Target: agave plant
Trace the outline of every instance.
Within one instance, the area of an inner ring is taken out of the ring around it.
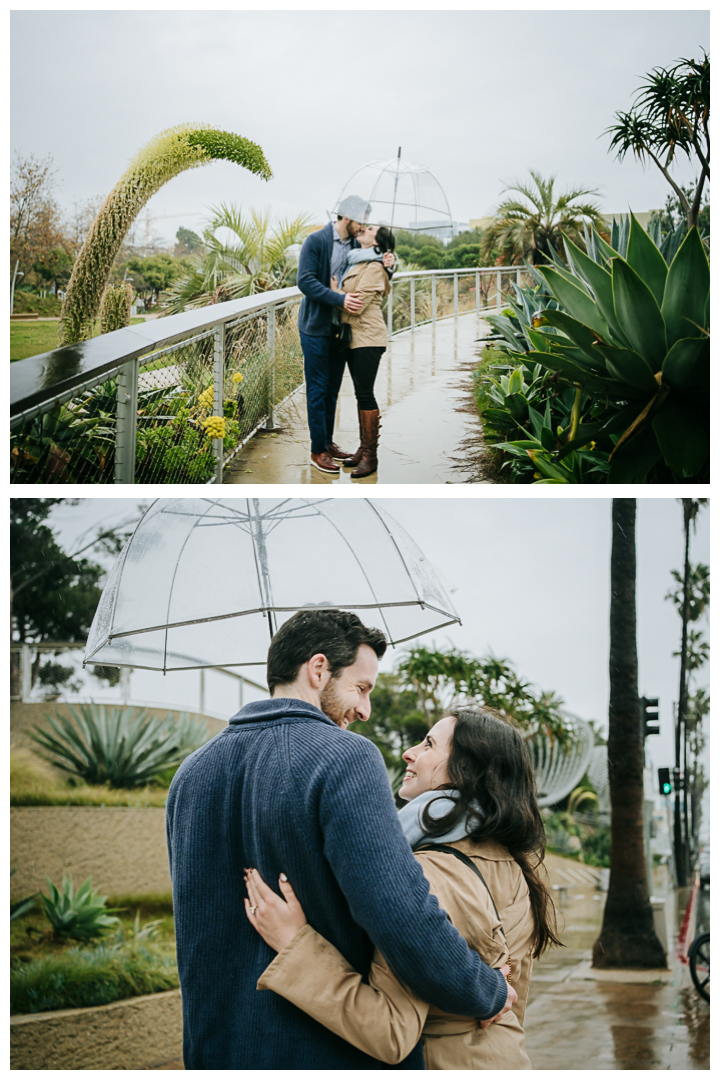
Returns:
[[[539,455],[551,473],[549,482],[569,482],[561,463],[565,457],[594,441],[599,448],[610,451],[608,483],[693,480],[702,482],[708,479],[709,433],[709,265],[697,227],[688,232],[668,266],[659,248],[631,215],[624,256],[594,232],[588,236],[587,254],[566,238],[567,266],[558,258],[551,267],[538,268],[560,308],[547,308],[534,318],[535,329],[526,331],[534,347],[528,357],[557,373],[561,380],[587,394],[590,408],[584,422],[574,424],[563,446],[552,450],[545,438],[514,447]]]
[[[89,338],[115,258],[133,221],[148,201],[166,182],[182,172],[218,160],[230,160],[267,180],[272,174],[261,148],[243,137],[203,125],[184,124],[160,133],[147,144],[132,161],[101,207],[75,262],[62,307],[58,330],[58,345],[67,345]]]
[[[92,879],[88,878],[75,894],[71,877],[63,872],[62,890],[58,889],[50,879],[46,878],[50,892],[49,898],[42,893],[40,897],[44,913],[51,925],[55,937],[86,941],[98,937],[113,926],[119,923],[119,919],[109,913],[105,906],[107,897],[98,895],[92,888]]]
[[[76,708],[67,705],[71,717],[49,715],[45,718],[50,731],[36,727],[30,736],[46,750],[44,758],[55,766],[92,784],[106,784],[115,788],[133,788],[146,784],[161,771],[175,766],[207,739],[207,733],[205,721],[183,713],[176,724],[171,714],[162,719],[142,710],[136,713],[133,708],[107,708],[103,706],[83,705]]]

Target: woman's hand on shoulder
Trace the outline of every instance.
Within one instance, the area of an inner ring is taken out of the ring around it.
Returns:
[[[246,869],[244,875],[249,899],[244,899],[246,914],[250,922],[269,946],[277,952],[281,951],[288,945],[307,922],[304,912],[286,876],[282,873],[278,881],[284,900],[268,887],[256,869]]]

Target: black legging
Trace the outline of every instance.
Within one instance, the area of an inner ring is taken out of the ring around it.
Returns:
[[[355,394],[359,409],[364,411],[377,410],[378,406],[374,394],[374,384],[382,354],[387,350],[383,347],[362,347],[348,350],[348,365],[354,386]]]

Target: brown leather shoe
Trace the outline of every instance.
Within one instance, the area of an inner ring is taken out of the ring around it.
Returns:
[[[359,411],[362,448],[362,454],[358,464],[351,473],[351,478],[361,478],[371,475],[376,472],[378,467],[377,450],[379,439],[380,415],[378,410],[363,410]]]
[[[354,455],[344,451],[339,448],[336,443],[332,442],[326,448],[330,457],[337,461],[343,462],[354,457]],[[353,461],[353,465],[358,462]]]
[[[337,475],[340,473],[340,466],[335,463],[326,450],[319,454],[310,453],[310,462],[321,472]]]

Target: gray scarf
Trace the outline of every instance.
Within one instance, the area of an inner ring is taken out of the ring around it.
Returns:
[[[349,252],[347,267],[340,283],[341,285],[347,275],[353,267],[360,263],[368,261],[381,261],[384,255],[376,252],[374,247],[369,248],[359,248],[353,249]]]
[[[469,830],[467,817],[443,835],[430,837],[423,831],[421,818],[425,807],[432,802],[429,814],[430,819],[443,818],[455,804],[455,797],[459,796],[457,789],[444,789],[448,794],[443,794],[438,790],[431,790],[423,793],[410,802],[399,811],[398,818],[404,833],[413,850],[424,842],[433,844],[440,843],[446,844],[462,839],[468,835]],[[475,802],[472,809],[481,813],[479,806]]]

